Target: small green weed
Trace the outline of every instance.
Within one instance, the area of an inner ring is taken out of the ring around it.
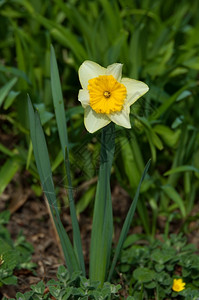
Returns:
[[[74,272],[71,279],[69,273],[64,266],[60,266],[58,270],[57,275],[58,280],[50,280],[47,284],[47,290],[44,284],[41,280],[37,285],[31,287],[31,291],[24,294],[20,293],[15,294],[17,300],[42,299],[51,299],[52,295],[55,299],[62,300],[76,300],[80,299],[85,300],[89,299],[100,300],[108,300],[115,299],[119,298],[118,291],[121,286],[119,285],[114,285],[107,282],[104,283],[103,287],[101,287],[99,282],[94,282],[91,284],[89,280],[82,276],[80,272]],[[6,300],[5,296],[2,300]]]
[[[199,258],[196,252],[196,247],[191,244],[187,244],[187,239],[181,235],[172,234],[168,240],[162,242],[157,240],[148,245],[143,245],[133,244],[135,240],[135,236],[129,236],[124,246],[121,256],[119,268],[119,272],[122,273],[125,279],[129,284],[129,293],[133,298],[131,299],[165,299],[170,297],[173,299],[179,295],[188,300],[198,299],[199,295]],[[186,284],[185,289],[179,292],[175,292],[172,290],[173,278],[182,278]]]
[[[0,214],[0,287],[4,285],[17,284],[17,277],[13,274],[14,270],[24,269],[33,270],[36,265],[31,262],[31,255],[33,251],[32,245],[26,241],[24,236],[20,232],[15,241],[11,240],[10,234],[8,230],[4,225],[9,222],[10,215],[9,211],[5,211]]]

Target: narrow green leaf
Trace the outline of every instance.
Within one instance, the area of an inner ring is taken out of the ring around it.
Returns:
[[[30,131],[33,147],[36,163],[40,177],[43,189],[49,203],[49,205],[54,222],[60,238],[67,266],[69,270],[70,274],[71,274],[75,271],[79,270],[79,268],[73,248],[71,243],[66,232],[65,231],[61,222],[58,210],[52,175],[49,158],[47,147],[44,134],[41,125],[38,113],[35,114],[29,97],[28,98],[28,106],[30,126]]]
[[[155,126],[154,125],[153,129],[159,136],[160,134],[161,139],[170,147],[174,147],[177,143],[179,139],[181,132],[180,130],[175,130],[177,131],[172,130],[167,126],[159,124]]]
[[[32,142],[30,141],[29,145],[27,158],[26,163],[26,168],[28,171],[29,167],[29,166],[31,162],[32,150],[33,152]]]
[[[2,107],[6,110],[10,107],[16,98],[20,93],[20,91],[14,92],[16,91],[10,91],[4,103],[4,107]]]
[[[16,27],[15,31],[15,35],[16,51],[16,58],[19,71],[20,70],[26,73],[26,59],[24,53],[24,49],[22,49],[22,45],[20,37],[20,34],[17,27]],[[20,78],[18,85],[19,83],[20,88],[26,90],[28,86],[27,82],[21,79]]]
[[[180,94],[176,100],[176,101],[180,101],[183,100],[188,97],[192,95],[191,91],[187,90],[184,91]]]
[[[105,64],[111,64],[118,60],[119,54],[120,56],[122,46],[123,46],[126,41],[128,37],[128,32],[123,30],[121,30],[118,34],[117,38],[115,40],[112,45],[107,52],[107,58],[105,55],[104,61],[105,59]]]
[[[99,175],[96,194],[94,210],[93,222],[91,238],[90,261],[89,277],[91,281],[99,281],[102,285],[106,277],[108,267],[110,262],[110,258],[112,241],[113,226],[112,207],[111,197],[110,182],[110,176],[114,153],[115,141],[114,124],[111,123],[103,129],[102,132],[101,144],[100,165]]]
[[[76,213],[75,205],[73,195],[73,191],[72,182],[70,174],[70,167],[68,153],[66,147],[65,156],[65,167],[68,180],[68,192],[70,209],[71,219],[72,220],[73,234],[74,247],[77,258],[82,271],[84,276],[86,275],[82,246],[81,239],[80,231]]]
[[[8,184],[12,179],[16,173],[20,168],[22,164],[17,156],[15,156],[10,158],[5,162],[0,171],[0,195],[1,195]]]
[[[82,15],[79,10],[77,10],[76,6],[70,5],[68,5],[61,0],[56,0],[56,2],[57,4],[64,13],[66,16],[69,21],[70,19],[70,23],[74,25],[75,26],[77,26],[88,40],[91,38],[92,34],[92,29],[90,25],[87,20]]]
[[[175,103],[178,98],[182,93],[184,91],[188,89],[193,86],[193,84],[192,82],[186,85],[181,88],[175,93],[166,101],[156,109],[155,113],[148,119],[152,120],[156,120],[157,119],[170,108],[171,105]]]
[[[62,163],[63,163],[63,154],[61,149],[58,154],[54,160],[52,164],[52,173],[55,169],[56,170],[57,167]]]
[[[2,144],[0,142],[0,152],[1,152],[9,156],[11,156],[11,157],[15,155],[14,152],[13,152],[6,147]]]
[[[12,79],[0,89],[0,108],[2,104],[9,92],[16,83],[18,79],[16,77]]]
[[[112,38],[118,35],[118,31],[119,31],[122,25],[121,23],[120,12],[120,11],[118,7],[117,1],[111,2],[107,0],[100,0],[100,1],[102,5],[104,14],[106,15],[106,20],[108,21],[108,25],[110,25],[106,28],[107,32],[106,34],[108,34],[110,38]]]
[[[138,78],[141,59],[141,54],[142,52],[140,50],[140,41],[139,43],[140,35],[140,28],[136,28],[133,33],[131,37],[130,48],[132,52],[132,54],[130,57],[132,63],[131,74],[130,72],[130,77],[137,79]]]
[[[65,46],[69,47],[80,61],[86,59],[87,55],[85,50],[74,34],[69,29],[62,26],[56,22],[49,20],[41,15],[35,12],[34,16],[36,20],[42,24],[42,25],[48,29],[53,37]]]
[[[137,165],[137,159],[135,154],[132,150],[132,147],[131,142],[128,141],[127,137],[123,136],[122,136],[118,138],[118,139],[120,146],[121,155],[120,155],[119,159],[122,163],[123,169],[128,179],[128,181],[133,189],[136,188],[139,182],[139,178],[141,173]],[[128,156],[128,160],[126,159]]]
[[[11,74],[18,77],[24,79],[28,84],[32,84],[31,83],[29,79],[26,74],[22,71],[18,69],[13,67],[0,65],[0,71],[6,73]]]
[[[77,214],[79,214],[84,211],[94,197],[95,190],[95,186],[91,186],[83,195],[79,201],[78,202],[76,206],[76,210]]]
[[[170,185],[164,185],[162,188],[162,189],[167,196],[169,198],[173,200],[178,206],[180,210],[183,217],[184,219],[186,216],[186,211],[184,203],[182,199],[175,189]]]
[[[63,98],[61,86],[57,64],[54,49],[52,45],[51,46],[51,84],[52,92],[54,107],[56,118],[58,128],[59,136],[61,144],[63,155],[65,158],[65,149],[66,145],[68,148],[68,136],[66,124],[65,112]]]
[[[188,165],[182,165],[184,166],[180,166],[172,169],[164,173],[164,176],[167,176],[175,173],[184,172],[190,171],[194,172],[199,173],[199,169],[195,168],[194,166]]]
[[[108,277],[108,281],[110,281],[116,264],[121,250],[124,242],[127,236],[130,226],[132,222],[133,217],[136,207],[138,199],[141,186],[142,183],[149,168],[151,161],[152,160],[149,160],[145,167],[144,171],[141,178],[134,198],[124,223],[122,229],[118,243],[113,260],[111,266]]]
[[[65,112],[62,93],[61,86],[57,64],[54,49],[51,45],[51,83],[53,99],[54,108],[55,112],[59,135],[63,155],[65,163],[66,172],[68,181],[68,189],[71,218],[72,219],[73,235],[74,246],[78,259],[80,265],[83,273],[85,276],[85,268],[81,241],[81,237],[77,218],[76,213],[74,201],[73,194],[72,182],[70,174],[70,166],[68,157],[69,153],[69,148],[67,128],[66,123]]]
[[[149,212],[148,207],[146,202],[141,198],[138,202],[137,205],[137,210],[142,223],[145,231],[148,237],[149,235],[150,237],[151,231],[150,231],[151,229],[149,216]]]

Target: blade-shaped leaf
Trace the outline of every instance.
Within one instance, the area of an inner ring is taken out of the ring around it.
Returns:
[[[183,165],[178,167],[177,167],[170,170],[164,173],[164,176],[167,176],[175,173],[184,172],[192,171],[193,172],[199,173],[199,169],[195,168],[194,166],[188,165]]]
[[[111,266],[108,277],[108,281],[110,281],[119,255],[122,248],[124,242],[127,236],[133,218],[137,203],[141,186],[142,182],[143,181],[148,170],[151,162],[151,160],[149,160],[145,167],[144,171],[140,180],[139,184],[137,188],[136,193],[124,223],[122,229],[118,243],[116,249],[115,253]]]
[[[0,89],[0,107],[11,89],[15,84],[17,82],[17,78],[16,77],[12,79]]]
[[[66,232],[65,231],[63,226],[61,222],[57,206],[56,198],[52,176],[49,157],[46,143],[44,134],[41,125],[38,113],[34,113],[30,98],[28,96],[28,106],[30,126],[30,131],[33,147],[36,163],[41,181],[43,189],[49,203],[49,207],[50,207],[54,222],[59,235],[64,254],[67,266],[71,275],[75,271],[79,270],[79,268],[73,248],[71,243]]]
[[[175,189],[175,188],[168,184],[163,186],[162,185],[162,189],[167,196],[168,197],[174,201],[178,206],[180,210],[183,217],[185,218],[186,216],[186,211],[185,206],[183,200]]]
[[[0,195],[1,195],[8,184],[12,179],[16,173],[20,168],[22,164],[22,163],[18,157],[17,156],[13,156],[7,160],[6,161],[2,167],[0,171]]]
[[[90,261],[90,265],[89,276],[92,281],[99,281],[102,285],[106,277],[106,275],[110,260],[111,247],[112,243],[113,224],[112,209],[111,195],[110,184],[110,176],[112,163],[114,154],[115,143],[114,124],[110,124],[102,130],[101,146],[100,165],[99,175],[96,194],[94,211],[92,231],[91,240]]]
[[[76,213],[74,201],[73,194],[72,182],[70,174],[70,166],[68,156],[69,150],[68,135],[67,130],[65,113],[62,93],[57,64],[54,49],[51,45],[51,83],[53,99],[54,106],[60,141],[63,155],[65,163],[66,172],[68,181],[68,190],[71,218],[72,219],[73,235],[74,246],[78,259],[80,265],[83,273],[85,276],[85,268],[81,241],[81,237],[77,218]]]
[[[62,148],[63,156],[65,156],[65,149],[66,145],[68,148],[68,135],[66,126],[66,122],[65,111],[64,106],[62,93],[57,64],[54,49],[52,45],[51,48],[51,84],[53,100],[54,107],[56,118],[56,120],[58,128],[59,136]]]
[[[84,48],[81,44],[76,36],[67,28],[55,22],[44,17],[40,14],[36,12],[34,14],[35,19],[50,31],[51,35],[63,45],[70,48],[74,53],[76,55],[77,59],[81,61],[87,58],[86,52]]]

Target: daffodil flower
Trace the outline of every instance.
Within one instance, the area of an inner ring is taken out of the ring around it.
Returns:
[[[131,128],[129,116],[130,112],[130,107],[134,102],[148,91],[148,86],[143,82],[128,78],[122,78],[122,64],[118,63],[113,64],[105,68],[94,62],[90,61],[86,61],[79,67],[79,77],[82,88],[79,91],[78,99],[85,109],[84,120],[85,126],[88,131],[92,133],[109,124],[111,121],[126,128]]]
[[[179,292],[185,289],[185,284],[186,284],[181,278],[179,279],[175,279],[174,278],[172,287],[173,291]]]

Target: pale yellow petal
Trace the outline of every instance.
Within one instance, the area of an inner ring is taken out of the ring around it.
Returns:
[[[112,75],[116,80],[120,82],[122,75],[122,70],[123,64],[119,63],[115,63],[113,64],[108,66],[107,68],[106,75]]]
[[[111,120],[112,121],[118,125],[126,128],[131,128],[130,120],[129,115],[130,111],[129,106],[125,106],[125,107],[122,111],[115,113],[110,114],[108,115]]]
[[[81,103],[83,107],[84,108],[88,106],[89,104],[89,100],[90,98],[88,90],[79,89],[81,90],[79,90],[78,99]]]
[[[98,130],[104,127],[110,123],[111,121],[107,116],[106,114],[98,114],[89,106],[88,105],[85,109],[84,117],[84,121],[86,129],[91,133],[93,133]]]
[[[93,78],[97,77],[100,75],[105,75],[106,73],[106,68],[102,67],[98,64],[94,62],[90,61],[84,61],[84,63],[80,66],[79,71],[79,79],[81,84],[83,88],[83,89],[87,89],[88,83],[89,80]]]
[[[131,105],[138,99],[146,93],[149,89],[149,87],[144,83],[143,82],[128,78],[122,78],[121,83],[126,87],[127,91],[127,97],[126,104]]]

